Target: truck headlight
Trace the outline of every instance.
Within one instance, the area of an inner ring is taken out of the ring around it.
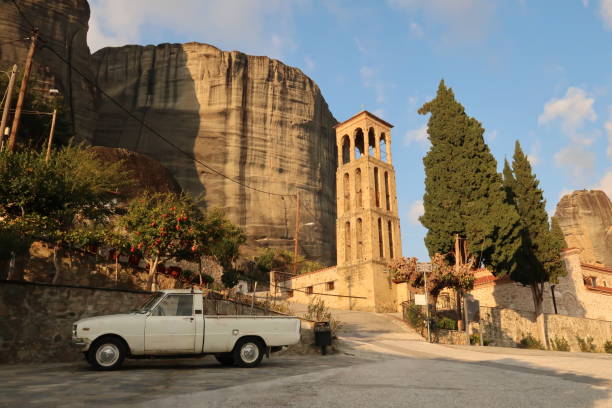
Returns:
[[[78,325],[74,324],[72,329],[72,333],[73,337],[76,337],[77,335],[77,326]]]

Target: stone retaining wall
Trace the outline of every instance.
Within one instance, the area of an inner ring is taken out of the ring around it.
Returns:
[[[83,358],[77,348],[71,344],[71,332],[72,324],[79,319],[93,316],[125,312],[135,308],[150,296],[150,292],[100,288],[93,288],[70,286],[58,286],[25,282],[0,281],[0,363],[23,363],[76,361]],[[251,312],[250,305],[224,300],[205,299],[205,314],[251,314],[261,315],[275,313],[254,307]],[[302,326],[302,344],[292,347],[293,352],[301,354],[313,349],[311,345],[313,341],[312,329],[305,322]]]
[[[480,315],[485,339],[491,341],[491,345],[499,346],[516,347],[518,342],[529,334],[537,338],[538,334],[535,313],[510,309],[480,307]],[[603,352],[603,346],[606,341],[612,341],[612,321],[607,321],[553,314],[544,314],[544,322],[548,339],[563,338],[569,343],[571,351],[580,352],[577,337],[583,338],[592,337],[598,352]]]

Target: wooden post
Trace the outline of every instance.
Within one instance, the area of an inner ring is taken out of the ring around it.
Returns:
[[[2,118],[0,124],[0,145],[2,145],[3,150],[4,139],[4,135],[9,115],[11,105],[13,90],[16,78],[17,66],[18,65],[14,64],[11,73],[7,90],[7,93],[3,111]]]
[[[294,248],[293,274],[296,275],[297,273],[297,266],[299,251],[298,247],[300,224],[300,204],[299,189],[296,193],[296,208],[295,225]]]
[[[53,111],[51,127],[49,137],[46,155],[45,162],[48,163],[50,159],[51,155],[51,151],[54,134],[55,126],[56,125],[57,109],[54,109]]]
[[[19,126],[19,123],[25,97],[28,82],[31,70],[33,58],[36,46],[36,42],[38,37],[38,31],[34,29],[32,35],[30,38],[30,47],[27,56],[22,80],[19,94],[15,111],[15,114],[8,143],[8,151],[13,151]]]
[[[255,285],[254,285],[252,297],[251,306],[250,314],[252,315],[253,314],[253,310],[255,298],[255,296],[257,285],[257,281],[255,281]]]

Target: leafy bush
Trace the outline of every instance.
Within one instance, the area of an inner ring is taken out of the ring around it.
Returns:
[[[318,322],[329,322],[330,327],[333,335],[335,335],[336,331],[340,329],[341,325],[339,321],[333,318],[332,314],[329,309],[325,304],[324,300],[318,297],[315,297],[309,302],[307,311],[304,316],[304,318]]]
[[[457,321],[453,319],[447,317],[443,317],[436,320],[436,327],[440,329],[455,330],[457,330]]]
[[[409,325],[416,329],[422,329],[425,325],[426,316],[422,311],[421,307],[417,305],[412,304],[407,307],[406,317]]]
[[[555,337],[555,338],[551,340],[551,345],[553,350],[558,351],[563,351],[567,352],[571,351],[570,348],[568,341],[563,337]]]
[[[604,345],[604,349],[606,353],[612,353],[612,341],[606,341]]]
[[[522,338],[518,344],[519,349],[520,348],[529,349],[535,349],[544,350],[544,347],[541,342],[530,334],[528,334],[528,335]]]
[[[579,336],[576,336],[577,341],[582,352],[596,352],[596,346],[593,342],[593,337],[589,336],[585,339]]]

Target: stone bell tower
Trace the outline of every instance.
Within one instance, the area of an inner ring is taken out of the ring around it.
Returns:
[[[337,183],[337,271],[344,274],[353,296],[365,297],[365,300],[355,300],[355,307],[361,309],[373,309],[377,311],[395,310],[395,291],[391,282],[386,266],[389,261],[402,256],[402,250],[396,191],[395,171],[392,165],[391,146],[391,131],[392,125],[367,111],[363,111],[335,127],[338,156]]]

